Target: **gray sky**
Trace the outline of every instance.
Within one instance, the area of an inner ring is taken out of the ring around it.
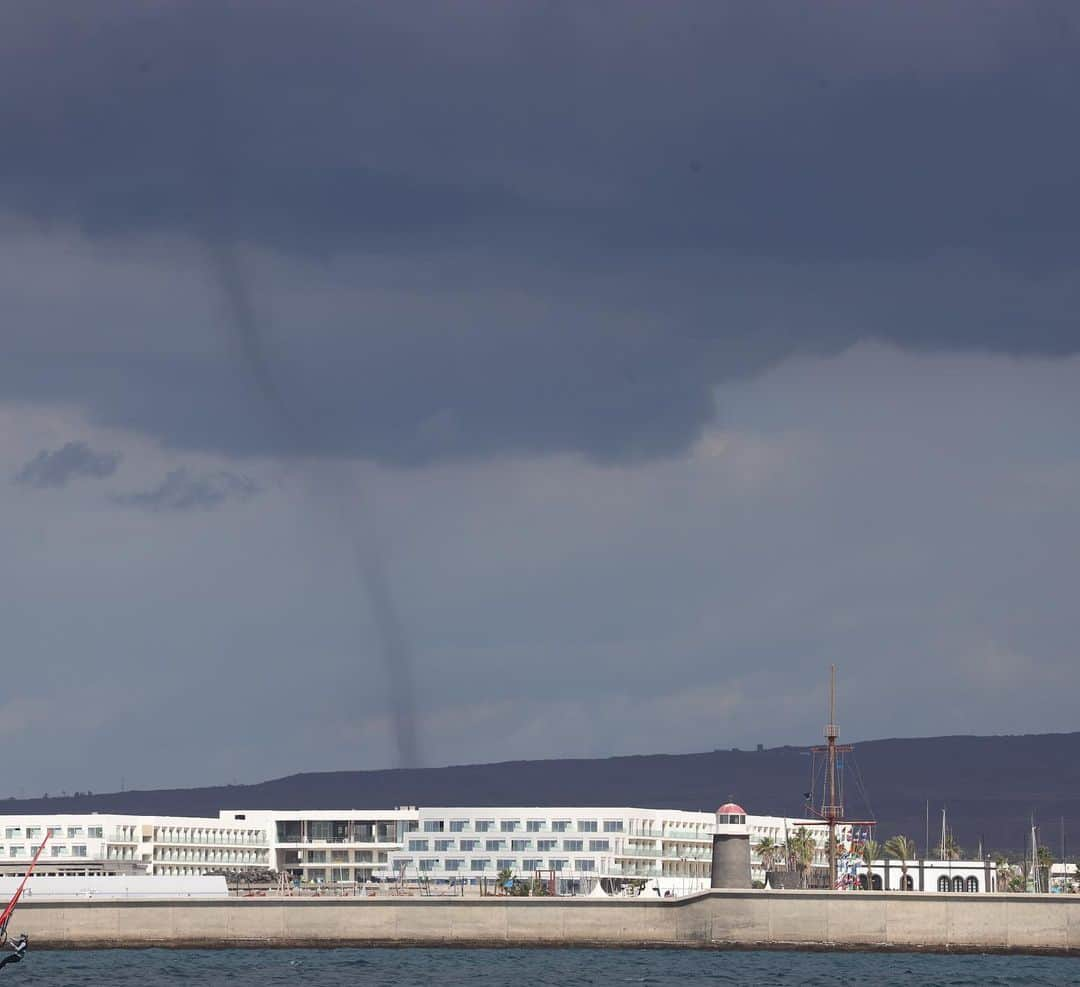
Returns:
[[[838,662],[846,737],[1072,729],[1080,676],[1075,590],[1080,569],[1080,137],[1070,123],[1080,82],[1080,11],[1068,3],[547,3],[93,3],[0,8],[0,295],[4,300],[0,370],[0,606],[6,653],[0,720],[7,794],[256,780],[301,770],[385,766],[397,762],[389,675],[360,574],[377,558],[412,657],[420,755],[425,763],[815,742],[823,722],[825,666]]]

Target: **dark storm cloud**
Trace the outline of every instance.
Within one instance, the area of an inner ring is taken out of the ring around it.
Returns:
[[[230,500],[246,501],[261,491],[259,485],[251,478],[225,471],[194,474],[184,467],[169,472],[159,485],[146,491],[115,494],[110,497],[116,504],[158,512],[179,512],[214,508]]]
[[[95,451],[84,441],[73,441],[54,451],[42,450],[19,470],[13,479],[13,483],[38,489],[64,487],[73,479],[79,477],[103,478],[112,475],[118,467],[121,457],[119,453]]]
[[[1071,3],[817,4],[799,10],[773,3],[433,4],[362,6],[350,3],[139,4],[116,0],[68,9],[12,4],[0,12],[1,208],[17,217],[113,239],[149,234],[232,240],[281,253],[294,268],[255,299],[274,315],[274,380],[322,451],[406,462],[569,449],[606,461],[663,455],[684,448],[713,416],[716,384],[765,369],[798,352],[835,352],[866,336],[911,346],[1052,355],[1076,352],[1080,342],[1072,307],[1057,304],[1055,282],[1080,264],[1080,137],[1069,123],[1080,82],[1080,14]],[[172,445],[254,453],[273,444],[226,370],[210,361],[83,349],[62,368],[24,352],[10,362],[6,393],[77,400],[99,421],[146,429]],[[283,296],[308,267],[341,256],[388,259],[414,277],[400,292],[430,299],[430,309],[375,308],[340,285],[327,311],[281,315]],[[883,293],[866,286],[871,268],[895,273]],[[1003,278],[1016,282],[1002,305],[989,302]],[[758,264],[754,285],[741,273]]]
[[[1007,13],[986,3],[915,4],[907,35],[892,39],[888,13],[851,4],[824,4],[803,11],[801,24],[785,4],[601,4],[586,12],[562,6],[408,5],[395,12],[324,0],[312,8],[262,3],[145,5],[115,0],[61,13],[45,5],[6,8],[3,198],[9,208],[101,231],[204,229],[226,209],[240,236],[293,249],[395,243],[417,236],[583,237],[593,247],[730,249],[794,259],[919,257],[943,247],[968,247],[1048,262],[1077,252],[1079,137],[1067,124],[1080,75],[1080,16],[1070,4],[1038,3]],[[944,21],[962,19],[966,41],[938,37]],[[852,46],[829,35],[839,27]]]

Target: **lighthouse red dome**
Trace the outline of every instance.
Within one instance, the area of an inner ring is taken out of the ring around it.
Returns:
[[[716,810],[717,815],[746,815],[746,810],[736,803],[730,802],[724,804]]]

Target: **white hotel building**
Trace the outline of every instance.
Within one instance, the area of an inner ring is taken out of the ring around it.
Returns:
[[[148,874],[179,876],[200,875],[215,869],[266,869],[272,866],[268,830],[259,823],[206,818],[95,814],[70,814],[0,815],[0,876],[22,874],[48,832],[49,836],[35,873],[44,876],[82,876]]]
[[[390,855],[390,870],[445,883],[493,878],[505,868],[522,877],[547,872],[565,887],[589,888],[600,878],[610,878],[613,884],[625,879],[650,880],[658,889],[684,893],[709,887],[713,837],[716,826],[715,813],[639,808],[587,807],[553,808],[523,807],[464,807],[456,808],[419,808],[401,849]],[[762,816],[747,816],[752,848],[766,835],[783,844],[786,834],[811,821]],[[765,879],[756,854],[752,855],[753,879]],[[823,838],[818,862],[825,863]]]
[[[48,829],[51,836],[35,872],[44,876],[130,874],[193,876],[213,871],[275,870],[295,884],[351,888],[372,880],[425,878],[436,884],[476,884],[508,868],[521,877],[551,871],[563,889],[592,887],[599,878],[655,880],[655,887],[685,893],[709,886],[714,813],[622,807],[477,807],[431,808],[401,807],[390,810],[227,810],[208,818],[109,814],[0,816],[0,875],[22,874]],[[747,816],[752,849],[766,835],[778,844],[809,820]],[[764,880],[757,853],[752,854],[753,879]],[[824,865],[824,831],[818,828],[820,849],[815,864]]]

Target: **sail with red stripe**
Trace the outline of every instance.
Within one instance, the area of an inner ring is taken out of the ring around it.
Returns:
[[[22,880],[14,894],[0,915],[0,941],[6,935],[6,931],[9,920],[39,859],[50,836],[50,830],[46,828],[45,836],[34,856]]]

